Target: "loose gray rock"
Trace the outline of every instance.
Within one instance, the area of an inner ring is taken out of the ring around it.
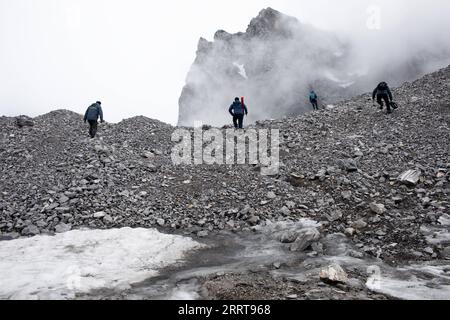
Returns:
[[[353,159],[341,159],[337,161],[338,166],[343,170],[350,172],[354,172],[358,171],[358,168],[355,160]]]
[[[291,210],[292,208],[293,210],[296,206],[296,203],[292,201],[287,201],[286,203],[286,207]]]
[[[422,173],[418,170],[410,170],[403,172],[398,178],[398,180],[399,182],[410,186],[414,186],[417,185],[420,180],[421,176]]]
[[[315,228],[307,228],[309,229],[304,229],[299,231],[294,243],[290,246],[290,250],[294,252],[300,252],[305,250],[320,239],[320,232]]]
[[[440,225],[445,226],[446,226],[450,227],[450,215],[446,214],[445,214],[440,217],[439,217],[438,221]]]
[[[443,259],[450,260],[450,246],[445,248],[444,248],[441,253]]]
[[[199,231],[197,234],[198,237],[201,238],[207,237],[209,235],[208,231]]]
[[[353,228],[359,230],[364,229],[369,225],[363,220],[361,219],[357,221],[352,224],[352,226]]]
[[[25,236],[34,236],[40,234],[40,232],[39,228],[33,225],[30,225],[26,227],[22,230],[22,235]]]
[[[93,217],[98,219],[102,218],[106,216],[106,213],[102,211],[94,213]]]
[[[347,274],[341,266],[337,264],[333,264],[321,270],[319,276],[321,280],[325,283],[333,285],[340,284],[346,284],[348,281],[348,276]]]
[[[142,155],[142,157],[149,159],[153,159],[155,156],[156,155],[151,152],[146,151],[146,153],[145,151]]]
[[[352,192],[350,191],[343,191],[341,194],[343,199],[348,200],[350,200],[352,196]]]
[[[58,233],[64,233],[69,231],[73,228],[71,227],[73,226],[69,225],[63,223],[58,224],[55,228],[55,232]]]
[[[354,233],[355,235],[356,230],[353,228],[346,228],[345,230],[345,234],[350,237],[353,237]]]
[[[332,214],[327,215],[327,219],[331,222],[334,222],[342,218],[343,217],[343,213],[339,210],[336,210],[331,213]]]
[[[259,223],[260,219],[258,216],[251,216],[248,220],[249,224],[253,226],[257,225]]]
[[[56,211],[60,213],[67,213],[71,211],[71,208],[69,207],[58,207],[54,209]]]
[[[59,202],[61,204],[63,204],[69,201],[70,199],[66,196],[64,195],[60,197]]]
[[[114,222],[114,220],[110,215],[106,214],[103,218],[103,221],[110,224]]]
[[[285,244],[292,243],[297,240],[298,234],[299,233],[292,231],[286,231],[288,232],[284,232],[280,237],[280,242]]]
[[[280,208],[280,213],[283,215],[287,216],[291,214],[291,212],[286,206],[284,207],[281,209]]]
[[[385,205],[376,203],[371,203],[370,206],[370,208],[372,212],[377,214],[380,215],[384,214],[386,211]]]
[[[275,193],[271,191],[272,192],[268,192],[267,194],[267,198],[271,200],[275,199],[277,197]]]

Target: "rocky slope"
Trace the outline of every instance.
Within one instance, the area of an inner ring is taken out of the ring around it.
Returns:
[[[393,91],[401,107],[390,116],[373,106],[368,93],[318,112],[299,117],[256,123],[255,128],[280,128],[282,138],[280,174],[270,177],[261,175],[258,166],[174,166],[171,161],[171,137],[174,127],[141,116],[115,124],[100,125],[99,139],[89,140],[80,114],[59,110],[33,119],[0,117],[0,238],[6,239],[65,231],[75,228],[158,227],[202,237],[224,230],[249,231],[257,225],[264,226],[270,221],[297,221],[304,217],[322,223],[318,234],[305,234],[306,243],[293,243],[298,235],[282,235],[280,239],[292,250],[313,250],[320,255],[321,246],[310,246],[328,234],[341,233],[346,235],[363,255],[379,257],[394,265],[402,262],[450,258],[448,231],[450,219],[449,187],[450,183],[450,67],[411,83],[407,83]],[[418,180],[407,183],[398,177],[407,170],[417,170]]]

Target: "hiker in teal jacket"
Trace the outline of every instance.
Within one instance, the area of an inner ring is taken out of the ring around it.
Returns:
[[[309,98],[311,103],[313,107],[313,110],[319,110],[318,103],[318,97],[316,93],[312,90],[310,93]]]

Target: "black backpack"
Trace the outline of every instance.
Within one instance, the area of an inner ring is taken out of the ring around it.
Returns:
[[[382,82],[378,85],[378,89],[381,90],[387,90],[388,86],[386,82]]]

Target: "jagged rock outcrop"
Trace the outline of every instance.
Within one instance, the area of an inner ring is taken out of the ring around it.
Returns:
[[[328,99],[335,100],[347,94],[346,84],[331,80],[344,62],[347,48],[333,34],[317,30],[275,10],[269,8],[261,11],[259,15],[251,21],[245,33],[230,34],[222,30],[216,32],[213,43],[202,38],[199,42],[197,57],[187,77],[186,83],[179,101],[180,108],[179,125],[192,126],[195,120],[214,125],[222,125],[230,120],[227,108],[236,96],[246,96],[251,107],[250,121],[274,118],[306,112],[306,103],[310,87],[327,92]]]

